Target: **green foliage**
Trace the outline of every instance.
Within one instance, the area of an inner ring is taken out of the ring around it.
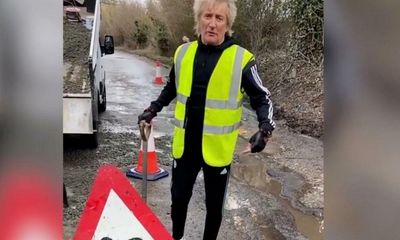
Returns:
[[[135,26],[134,30],[133,35],[134,40],[136,41],[140,49],[146,46],[148,42],[149,28],[149,26],[142,22],[137,20],[135,20]]]
[[[165,24],[158,24],[157,33],[157,41],[158,47],[163,55],[166,55],[172,51],[173,51],[170,47],[170,35]]]
[[[152,0],[148,0],[146,7],[147,10],[146,15],[150,18],[152,26],[153,26],[151,35],[154,40],[154,45],[157,49],[159,54],[166,56],[170,56],[173,53],[174,49],[172,49],[171,44],[172,38],[170,30],[166,22],[166,17],[160,4],[156,1]]]

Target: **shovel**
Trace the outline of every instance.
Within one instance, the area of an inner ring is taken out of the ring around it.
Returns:
[[[150,135],[151,129],[151,124],[148,123],[143,120],[139,124],[140,133],[143,143],[143,176],[142,181],[143,179],[142,186],[142,197],[146,204],[147,202],[147,169],[148,149],[148,139]]]

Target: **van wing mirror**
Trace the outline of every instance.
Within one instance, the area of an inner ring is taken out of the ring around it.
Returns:
[[[114,52],[114,43],[113,36],[109,35],[105,35],[104,42],[104,52],[106,55],[109,54],[113,54]]]

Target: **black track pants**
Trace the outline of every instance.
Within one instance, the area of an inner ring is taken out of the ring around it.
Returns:
[[[221,224],[224,200],[230,171],[230,166],[222,167],[212,167],[206,164],[202,158],[198,159],[194,157],[184,157],[174,161],[172,172],[171,196],[172,196],[171,214],[173,225],[173,235],[174,239],[179,239],[183,237],[188,205],[192,195],[192,191],[197,175],[201,168],[203,168],[206,200],[206,210],[207,210],[203,240],[213,240],[217,238],[218,232]]]

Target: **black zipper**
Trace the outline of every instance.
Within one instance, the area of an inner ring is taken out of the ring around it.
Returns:
[[[188,109],[190,108],[190,104],[191,100],[189,96],[186,102],[185,108],[185,112],[184,121],[183,128],[186,129],[188,118]]]

